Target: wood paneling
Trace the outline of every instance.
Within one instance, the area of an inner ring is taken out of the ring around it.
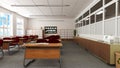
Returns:
[[[120,51],[120,45],[118,44],[108,44],[96,41],[83,38],[77,37],[74,38],[75,42],[76,42],[84,48],[93,54],[98,57],[105,62],[109,64],[115,64],[115,56],[114,55],[116,51]]]
[[[40,48],[36,49],[31,48],[33,49],[28,48],[30,49],[26,49],[25,54],[25,58],[30,59],[34,58],[37,59],[41,58],[42,59],[56,59],[54,58],[59,59],[60,57],[60,48],[55,48],[57,49],[51,48],[47,48],[49,49],[43,48],[42,48],[38,49]]]

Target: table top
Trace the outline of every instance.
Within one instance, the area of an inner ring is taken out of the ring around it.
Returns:
[[[62,43],[27,43],[22,46],[29,47],[62,47]]]
[[[12,42],[14,40],[3,40],[3,42]]]
[[[26,39],[24,38],[18,38],[21,40],[22,39]]]

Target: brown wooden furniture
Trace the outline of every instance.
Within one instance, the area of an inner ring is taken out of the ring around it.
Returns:
[[[120,52],[116,52],[115,54],[116,58],[116,68],[120,68]]]
[[[24,42],[24,38],[19,38],[19,45],[22,45]]]
[[[27,43],[23,45],[27,48],[25,48],[24,61],[24,67],[28,66],[32,61],[30,61],[30,62],[26,64],[25,61],[28,59],[58,59],[60,63],[60,67],[61,67],[61,63],[60,60],[61,62],[60,57],[60,48],[62,47],[62,43]]]
[[[11,54],[10,51],[11,46],[12,48],[18,46],[18,52],[19,50],[19,45],[13,42],[12,38],[11,40],[3,40],[3,48],[4,50],[8,50],[8,54],[10,55]]]
[[[80,37],[76,37],[74,38],[75,42],[76,42],[80,45],[91,53],[93,54],[105,62],[112,65],[115,64],[115,56],[114,55],[116,51],[120,51],[120,44],[109,44],[102,42],[88,39]]]

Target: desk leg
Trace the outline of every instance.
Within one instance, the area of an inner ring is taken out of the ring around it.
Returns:
[[[61,58],[62,53],[61,55],[62,52],[60,50],[60,56],[59,60],[60,68],[62,68],[62,56]]]
[[[2,56],[0,58],[3,58],[4,54],[3,49],[1,47],[0,49],[2,53]]]
[[[61,59],[57,60],[59,61],[60,67],[61,68],[62,64],[61,66]]]
[[[27,59],[24,58],[23,64],[24,68],[28,68],[26,67],[28,66],[36,60],[34,59],[32,60],[27,63],[26,62]]]

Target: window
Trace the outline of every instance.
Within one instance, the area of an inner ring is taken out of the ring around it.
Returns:
[[[105,19],[109,19],[110,18],[115,17],[115,3],[111,5],[106,8],[105,9]]]
[[[89,15],[89,10],[83,15],[83,19],[84,18]]]
[[[95,23],[95,15],[93,15],[89,18],[91,19],[90,23],[93,24],[91,23]]]
[[[89,25],[89,16],[86,20],[86,25]]]
[[[16,35],[19,36],[23,36],[24,34],[24,20],[21,18],[17,18],[17,20],[16,27],[17,25],[16,29],[17,27],[16,31]]]
[[[12,35],[11,26],[10,19],[10,15],[5,13],[0,13],[0,36],[2,37],[7,36],[11,36]]]
[[[82,17],[83,16],[79,17],[79,20],[83,19],[82,18]]]
[[[81,22],[81,26],[82,28],[82,24]]]
[[[118,14],[120,17],[120,0],[118,2]]]
[[[100,0],[98,3],[91,8],[91,13],[95,11],[103,6],[103,0]]]
[[[96,13],[96,22],[104,20],[103,19],[103,10],[102,10]]]
[[[83,24],[82,26],[83,21],[80,21],[81,28],[83,26]]]
[[[85,20],[83,20],[83,26],[87,25],[86,24]]]
[[[113,0],[105,0],[105,4],[109,3],[109,2]]]

